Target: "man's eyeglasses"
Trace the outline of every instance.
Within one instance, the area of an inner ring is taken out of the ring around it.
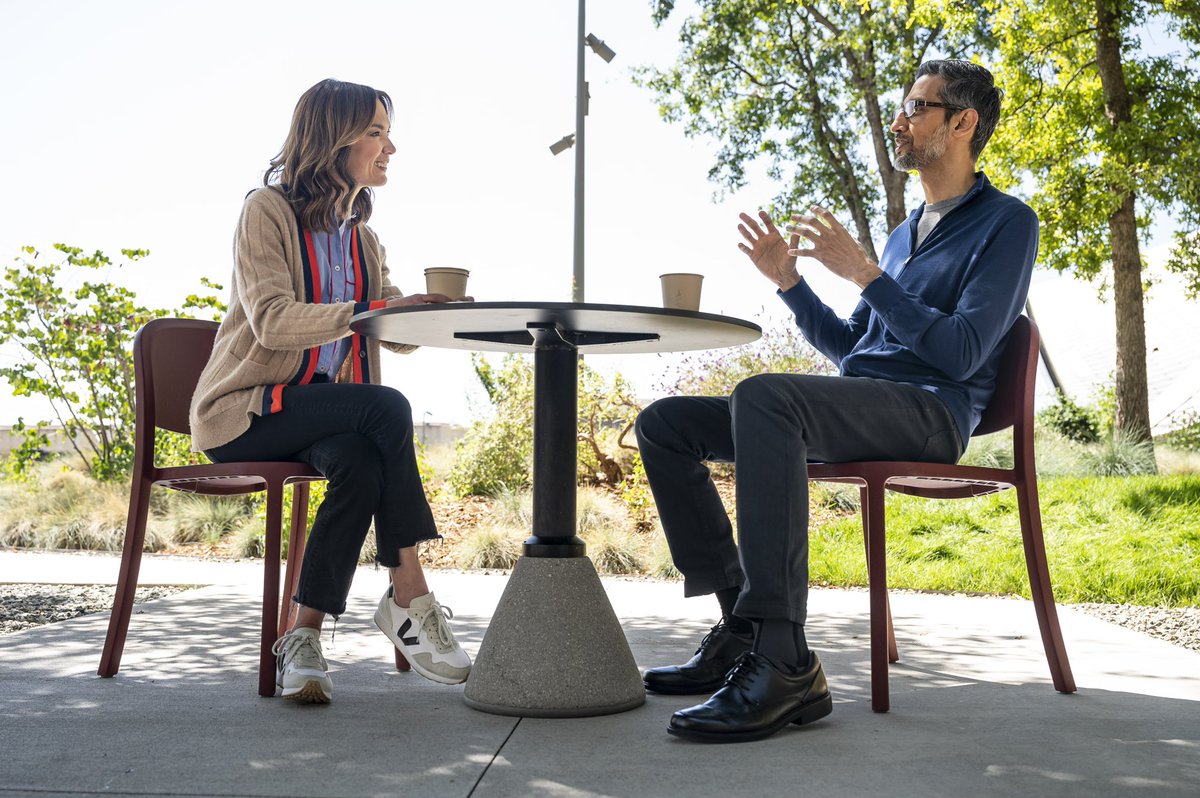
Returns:
[[[916,99],[909,99],[902,104],[897,110],[893,117],[897,114],[902,113],[907,118],[911,119],[918,109],[926,107],[937,108],[941,108],[956,111],[966,110],[965,107],[951,105],[938,102]]]

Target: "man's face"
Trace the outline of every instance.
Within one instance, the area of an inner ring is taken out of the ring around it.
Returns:
[[[890,128],[895,138],[894,164],[897,169],[909,171],[923,168],[937,161],[945,154],[949,138],[949,123],[944,109],[936,107],[917,107],[911,117],[906,117],[902,110],[898,110]],[[914,83],[905,100],[921,100],[940,103],[939,90],[945,81],[940,76],[924,75]]]

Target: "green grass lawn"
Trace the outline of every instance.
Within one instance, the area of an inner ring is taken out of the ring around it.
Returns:
[[[1146,477],[1078,478],[1061,477],[1041,481],[1039,491],[1050,572],[1057,600],[1068,603],[1085,602],[1126,603],[1171,607],[1200,605],[1200,474]],[[892,493],[887,496],[888,585],[897,588],[1030,595],[1014,491],[965,500],[928,500]],[[810,572],[813,582],[841,586],[867,584],[860,515],[854,514],[812,529]]]

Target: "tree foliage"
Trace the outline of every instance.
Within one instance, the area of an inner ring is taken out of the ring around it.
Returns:
[[[999,55],[997,77],[1007,93],[1007,106],[990,148],[993,174],[1001,185],[1030,187],[1027,198],[1042,220],[1040,258],[1043,264],[1090,280],[1102,275],[1113,283],[1117,332],[1116,428],[1140,440],[1150,439],[1144,332],[1143,261],[1139,246],[1155,216],[1169,215],[1177,224],[1176,245],[1168,267],[1183,274],[1193,295],[1200,289],[1200,139],[1200,70],[1196,61],[1200,7],[1194,0],[1160,3],[1155,0],[993,0],[994,26]],[[1180,37],[1188,54],[1145,52],[1138,37],[1148,23],[1159,23]]]
[[[675,65],[667,70],[639,69],[638,81],[656,93],[662,115],[670,122],[683,124],[687,136],[711,138],[720,146],[708,177],[727,190],[744,186],[749,164],[763,158],[770,177],[781,186],[774,203],[780,211],[799,210],[815,202],[850,214],[859,242],[875,258],[874,236],[886,233],[904,220],[907,173],[893,167],[889,132],[895,105],[912,84],[918,65],[929,58],[977,52],[986,33],[986,10],[981,0],[961,0],[945,3],[928,0],[697,0],[700,13],[685,20],[680,33],[680,54]],[[657,0],[653,17],[660,25],[675,10],[673,0]]]
[[[9,462],[14,473],[23,473],[41,454],[47,444],[46,428],[56,423],[93,476],[105,480],[127,474],[133,458],[134,386],[131,346],[136,331],[150,319],[205,309],[223,312],[225,307],[213,296],[189,295],[180,311],[151,309],[137,303],[134,291],[105,279],[110,269],[121,268],[100,250],[89,255],[75,247],[55,243],[54,250],[63,256],[55,262],[32,247],[24,247],[12,266],[6,267],[0,287],[0,344],[13,345],[20,353],[16,363],[0,368],[0,376],[7,380],[15,396],[41,396],[48,400],[55,418],[28,425],[22,420],[13,428],[25,437]],[[123,249],[122,253],[131,265],[149,255],[147,250]],[[179,441],[163,440],[166,447],[179,449]],[[217,290],[221,287],[205,281],[205,287]],[[86,279],[96,273],[100,279]]]

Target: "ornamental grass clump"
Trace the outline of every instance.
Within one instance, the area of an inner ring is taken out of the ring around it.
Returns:
[[[467,569],[511,569],[521,555],[525,534],[510,527],[493,524],[488,524],[475,527],[462,540],[456,560],[458,566]]]

